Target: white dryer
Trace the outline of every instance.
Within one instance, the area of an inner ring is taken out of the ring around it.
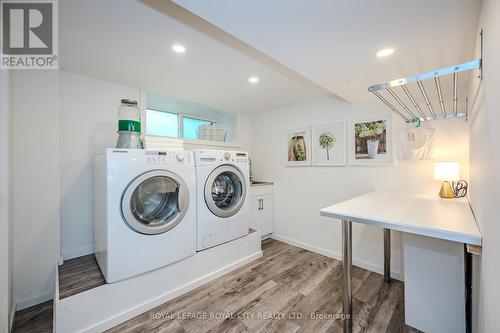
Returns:
[[[173,263],[196,253],[196,180],[193,156],[191,152],[129,149],[108,149],[104,152],[96,155],[94,163],[95,256],[107,282],[110,283],[143,273]]]
[[[248,234],[250,225],[248,196],[249,180],[249,167],[248,152],[233,152],[213,150],[194,150],[194,156],[196,169],[197,189],[197,247],[198,251],[230,241]]]

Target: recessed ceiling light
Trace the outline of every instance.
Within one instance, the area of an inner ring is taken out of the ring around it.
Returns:
[[[392,48],[384,48],[386,49],[379,50],[376,54],[377,57],[385,57],[390,55],[394,53],[394,49]]]
[[[185,53],[186,51],[186,50],[185,46],[184,46],[180,44],[173,44],[172,46],[172,50],[178,53]]]
[[[259,78],[256,76],[251,76],[250,78],[249,76],[248,82],[252,84],[255,84],[259,82]]]

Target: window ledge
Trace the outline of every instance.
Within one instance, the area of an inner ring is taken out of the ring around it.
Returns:
[[[177,138],[156,136],[146,136],[145,139],[147,148],[177,148],[175,149],[183,148],[187,149],[200,148],[227,148],[238,149],[242,147],[239,143],[230,143],[213,141],[205,140],[185,140]]]
[[[239,148],[242,146],[238,143],[233,143],[221,142],[205,140],[184,140],[184,144],[185,148],[190,148],[202,146],[205,147],[211,147],[230,148]]]

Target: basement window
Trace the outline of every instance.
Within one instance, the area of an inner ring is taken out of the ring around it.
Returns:
[[[163,111],[151,109],[146,109],[146,129],[147,135],[157,136],[172,137],[179,137],[179,114]]]
[[[146,111],[146,135],[167,137],[182,138],[189,140],[198,140],[198,127],[201,125],[216,123],[214,120],[207,119],[194,116],[188,116],[181,113],[177,113],[147,108]]]

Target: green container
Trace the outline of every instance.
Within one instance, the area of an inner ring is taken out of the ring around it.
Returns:
[[[140,121],[132,120],[119,120],[118,123],[118,131],[122,131],[141,132],[141,123]]]

